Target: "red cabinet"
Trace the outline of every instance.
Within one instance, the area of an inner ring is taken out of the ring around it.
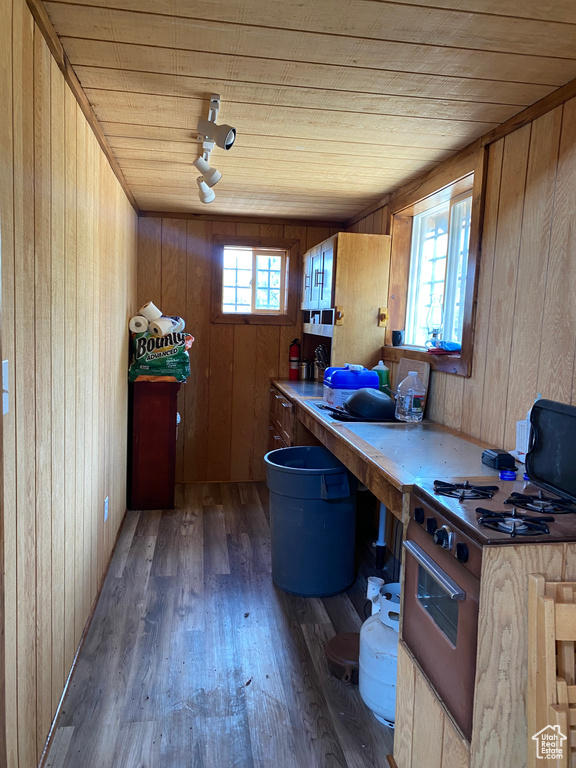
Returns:
[[[174,507],[175,466],[176,446],[177,393],[180,387],[180,383],[162,382],[137,382],[130,385],[130,403],[129,438],[130,448],[128,490],[128,508],[133,509],[170,509]]]

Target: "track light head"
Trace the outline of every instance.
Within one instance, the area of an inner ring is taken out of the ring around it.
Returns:
[[[229,125],[225,124],[218,125],[214,121],[210,120],[200,119],[198,123],[198,133],[204,136],[215,143],[219,147],[228,151],[233,146],[236,136],[236,129]]]
[[[207,184],[202,177],[198,177],[196,180],[199,190],[199,196],[201,203],[207,204],[211,202],[215,199],[215,192]]]
[[[193,161],[193,164],[202,175],[204,181],[208,187],[212,187],[221,179],[222,175],[218,170],[210,166],[206,160],[202,157],[199,157]]]

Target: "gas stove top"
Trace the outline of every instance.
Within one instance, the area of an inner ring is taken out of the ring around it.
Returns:
[[[426,505],[424,526],[430,515],[436,519],[430,526],[447,524],[465,533],[479,545],[531,543],[551,543],[565,541],[576,541],[576,503],[567,498],[543,490],[529,481],[496,481],[486,484],[487,477],[477,478],[451,478],[441,481],[419,481],[417,493]]]

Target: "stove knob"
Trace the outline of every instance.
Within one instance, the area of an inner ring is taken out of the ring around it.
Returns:
[[[431,517],[428,517],[426,523],[426,529],[428,533],[432,535],[436,531],[438,526],[435,518]]]
[[[467,545],[463,542],[458,542],[456,545],[456,558],[462,563],[466,563],[469,558],[469,551]]]
[[[445,525],[435,531],[433,535],[433,540],[435,544],[441,546],[445,549],[450,550],[453,546],[454,533]]]
[[[425,513],[423,508],[421,507],[415,507],[414,512],[414,519],[416,523],[420,524],[420,525],[424,523],[425,517]]]

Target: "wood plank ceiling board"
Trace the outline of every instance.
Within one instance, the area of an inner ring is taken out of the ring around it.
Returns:
[[[265,215],[341,222],[363,210],[576,77],[576,8],[571,0],[546,3],[529,0],[407,0],[402,2],[351,0],[345,6],[332,0],[292,5],[280,0],[229,0],[223,3],[194,0],[51,0],[44,4],[69,60],[106,135],[115,158],[140,209],[195,214]],[[197,139],[197,121],[207,117],[210,93],[221,94],[219,121],[237,127],[237,141],[229,153],[215,148],[210,162],[224,173],[209,207],[199,202],[192,162],[202,151]]]

